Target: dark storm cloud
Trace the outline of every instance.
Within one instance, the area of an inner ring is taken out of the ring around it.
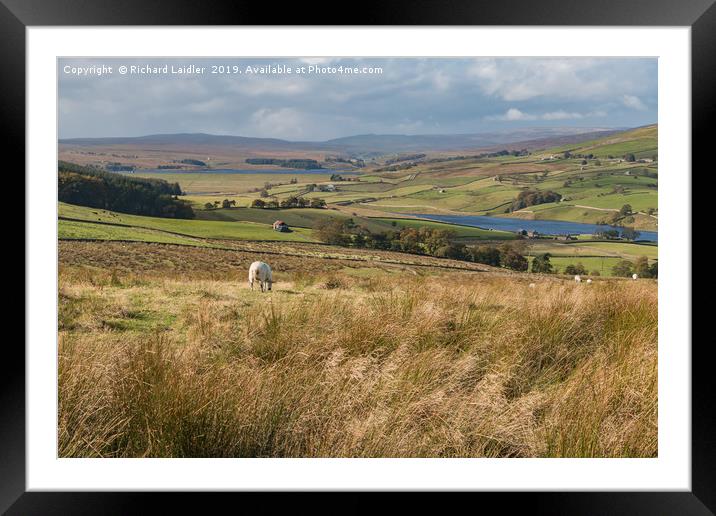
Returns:
[[[657,121],[657,59],[615,58],[332,58],[278,59],[190,58],[104,59],[59,59],[59,117],[60,137],[136,136],[157,133],[198,132],[305,140],[319,140],[364,133],[418,134],[479,132],[529,126],[575,126],[622,127],[643,125]],[[246,66],[274,65],[296,67],[309,66],[381,67],[381,74],[295,74],[251,75],[244,72]],[[206,74],[176,74],[122,75],[117,72],[119,66],[193,66],[207,67]],[[238,66],[242,74],[209,74],[212,65]],[[87,76],[65,73],[65,66],[88,71]],[[91,74],[103,65],[113,67],[113,74]]]

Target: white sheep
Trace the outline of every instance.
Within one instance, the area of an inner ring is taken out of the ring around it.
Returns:
[[[529,286],[529,288],[534,289],[536,287],[535,283],[530,283]]]
[[[587,284],[591,284],[592,282],[592,280],[591,279],[587,279],[586,282]]]
[[[261,261],[257,261],[252,263],[249,269],[249,285],[253,291],[254,286],[254,282],[258,282],[262,293],[263,292],[272,290],[272,272],[269,265]]]
[[[637,280],[638,278],[638,276],[635,272],[632,276],[633,281],[634,280]]]
[[[580,276],[581,275],[576,275],[574,276],[574,280],[576,283],[580,283],[582,280]]]

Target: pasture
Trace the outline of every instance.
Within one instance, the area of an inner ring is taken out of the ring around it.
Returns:
[[[139,230],[153,230],[153,234],[157,232],[187,237],[194,237],[204,239],[289,241],[311,242],[310,229],[298,228],[288,233],[275,232],[269,223],[263,224],[253,222],[188,220],[131,215],[104,210],[59,203],[58,214],[60,218],[59,225],[60,238],[72,238],[72,234],[82,227],[84,223],[95,223],[90,225],[84,225],[86,232],[94,231],[99,223],[114,227],[105,231],[106,239],[119,240],[127,238],[112,238],[116,236],[127,236],[135,228]],[[148,241],[143,237],[141,241]],[[72,222],[71,227],[67,222]]]
[[[657,217],[644,214],[648,211],[658,213],[657,177],[658,167],[655,162],[640,163],[624,161],[620,158],[628,152],[651,160],[657,153],[657,127],[649,126],[582,143],[537,150],[527,156],[467,157],[458,159],[454,156],[437,154],[431,159],[415,162],[407,170],[387,171],[379,159],[363,169],[355,169],[342,180],[330,180],[330,174],[287,173],[283,174],[262,173],[260,168],[250,174],[217,173],[213,171],[171,172],[158,173],[139,169],[131,175],[138,177],[159,178],[179,183],[201,219],[218,220],[220,213],[204,213],[204,204],[227,199],[235,202],[238,208],[246,208],[263,194],[279,202],[293,196],[324,199],[328,206],[351,212],[367,211],[387,217],[412,213],[504,216],[592,223],[598,222],[629,204],[634,212],[625,224],[644,230],[657,230]],[[563,197],[561,202],[530,206],[518,212],[509,213],[512,202],[524,188],[556,191]],[[595,155],[591,159],[561,157],[566,152]],[[247,215],[246,222],[257,216],[247,210],[228,215],[233,221],[238,214]],[[558,155],[560,159],[544,159]]]
[[[657,285],[653,280],[629,281],[598,279],[591,285],[576,285],[568,278],[510,273],[475,264],[386,252],[351,250],[302,243],[234,242],[231,250],[144,243],[60,241],[59,246],[59,457],[657,457]],[[246,277],[249,263],[259,258],[274,269],[274,291],[264,294],[249,290]]]

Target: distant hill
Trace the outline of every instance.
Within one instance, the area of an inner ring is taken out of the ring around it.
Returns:
[[[570,145],[566,143],[554,151],[569,151],[575,154],[592,154],[597,157],[604,158],[611,156],[616,157],[621,157],[626,153],[633,153],[637,159],[644,158],[654,158],[658,153],[658,126],[654,124],[614,133],[610,135],[601,135],[597,138],[582,140],[576,145]]]
[[[208,148],[230,147],[251,150],[259,149],[263,151],[279,150],[284,151],[296,150],[362,154],[386,154],[419,151],[453,151],[473,149],[483,149],[524,142],[532,146],[553,146],[601,137],[616,133],[620,129],[598,128],[553,127],[545,128],[534,127],[508,131],[468,134],[421,135],[369,134],[344,137],[321,142],[292,141],[270,138],[259,138],[199,133],[161,134],[133,137],[80,138],[60,139],[59,144],[66,146],[81,147],[96,146],[100,147],[113,146],[197,147]]]

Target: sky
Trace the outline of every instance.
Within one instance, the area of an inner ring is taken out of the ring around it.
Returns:
[[[168,133],[202,133],[286,139],[296,141],[320,141],[359,134],[449,134],[503,131],[527,127],[635,127],[657,122],[657,58],[483,58],[165,58],[99,58],[58,60],[59,138],[129,136]],[[345,73],[346,67],[363,73]],[[123,65],[128,73],[119,73]]]

